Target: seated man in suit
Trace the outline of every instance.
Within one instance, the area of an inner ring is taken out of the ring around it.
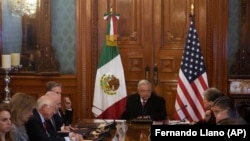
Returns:
[[[56,115],[58,115],[59,109],[61,106],[61,95],[59,95],[56,93],[52,91],[47,91],[45,95],[49,97],[55,101],[56,106],[55,110],[55,114],[52,116],[51,120],[46,120],[46,122],[50,122],[48,124],[52,125],[51,128],[52,129],[57,132],[58,131],[60,131],[61,126],[58,127],[58,124],[62,124],[61,118],[59,116],[57,120],[57,117]]]
[[[215,116],[216,120],[216,124],[219,125],[247,125],[247,122],[240,116],[232,99],[228,96],[219,96],[214,102],[211,108]]]
[[[33,111],[33,116],[29,119],[25,125],[26,130],[29,137],[30,141],[64,141],[65,139],[57,135],[57,132],[53,131],[50,131],[46,122],[44,121],[49,120],[50,120],[55,113],[56,105],[56,104],[55,100],[50,98],[50,97],[45,95],[41,97],[37,100],[36,107]]]
[[[147,80],[143,80],[139,81],[137,89],[138,92],[135,94],[129,95],[127,98],[127,100],[125,110],[122,114],[120,118],[129,120],[137,118],[139,119],[143,119],[162,120],[166,120],[167,116],[166,107],[165,109],[166,102],[165,104],[165,99],[152,92],[152,84]]]
[[[64,108],[65,106],[64,112],[61,108],[61,100],[60,103],[59,108],[57,113],[53,116],[53,120],[54,119],[57,131],[60,131],[61,129],[65,130],[69,130],[70,127],[72,123],[73,111],[72,107],[71,106],[71,99],[70,101],[69,97],[65,97],[64,100]],[[51,91],[52,91],[61,96],[62,90],[62,85],[59,83],[53,81],[49,81],[46,86],[46,92]]]
[[[214,87],[211,87],[209,88],[203,92],[203,102],[205,110],[205,114],[204,118],[196,122],[195,120],[192,124],[199,125],[216,125],[216,120],[214,115],[211,109],[211,107],[213,103],[218,97],[223,96],[225,95],[218,89]]]
[[[68,141],[69,139],[69,137],[61,137],[56,131],[53,127],[52,123],[47,121],[50,121],[56,112],[58,101],[50,96],[46,95],[44,95],[39,98],[36,103],[36,107],[33,111],[33,114],[30,119],[26,122],[25,127],[30,141]],[[72,133],[73,135],[71,136],[74,136],[81,141],[83,140],[83,137],[82,136],[78,134]]]

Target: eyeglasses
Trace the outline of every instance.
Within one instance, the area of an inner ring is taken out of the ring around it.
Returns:
[[[62,92],[56,91],[52,91],[55,92],[57,94],[62,94]]]
[[[46,104],[47,107],[52,109],[55,110],[57,108],[55,107],[57,106],[53,105]]]
[[[151,92],[151,90],[150,89],[140,88],[139,87],[139,91],[142,92]]]
[[[220,109],[216,108],[216,110],[213,106],[212,110],[215,116],[217,116],[219,114],[223,113],[227,113],[228,111],[228,109]]]

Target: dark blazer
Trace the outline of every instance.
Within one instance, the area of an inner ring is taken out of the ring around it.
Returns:
[[[66,126],[71,125],[69,124],[73,124],[72,123],[73,110],[65,110],[65,112],[64,114],[60,108],[59,110],[60,114],[58,113],[53,116],[54,122],[55,120],[56,129],[57,131],[61,131],[60,130],[63,124]]]
[[[214,114],[213,113],[212,111],[211,116],[208,121],[203,120],[205,119],[200,120],[196,123],[194,124],[197,125],[216,125],[216,119]]]
[[[67,126],[72,124],[73,110],[74,109],[70,110],[65,109],[65,113],[63,114],[64,118],[64,119],[63,123]]]
[[[35,108],[33,111],[33,116],[26,122],[25,127],[30,140],[31,141],[65,141],[65,139],[61,137],[57,133],[53,128],[51,124],[47,124],[47,129],[50,135],[49,137],[46,133],[46,131],[43,125],[42,120],[37,110]]]
[[[139,116],[150,116],[152,120],[164,120],[167,118],[167,114],[165,106],[166,105],[165,100],[165,99],[159,96],[154,93],[152,93],[150,97],[147,101],[143,109],[140,98],[140,96],[137,92],[136,94],[134,94],[127,96],[127,100],[125,110],[122,114],[120,119],[124,119],[128,120],[137,118]]]

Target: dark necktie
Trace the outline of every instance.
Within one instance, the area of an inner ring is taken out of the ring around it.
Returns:
[[[56,130],[56,125],[55,120],[52,116],[51,121],[51,122],[55,130]]]
[[[146,103],[146,100],[143,100],[142,103],[143,108],[144,107]]]
[[[45,130],[48,137],[50,137],[50,135],[47,129],[47,124],[45,120],[43,123],[43,126]]]

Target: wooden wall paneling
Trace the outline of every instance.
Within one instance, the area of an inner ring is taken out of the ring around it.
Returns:
[[[158,79],[159,84],[155,86],[156,91],[165,98],[167,102],[167,106],[166,106],[168,114],[168,119],[173,119],[175,110],[175,98],[176,94],[177,82],[183,51],[186,42],[186,38],[190,22],[190,13],[191,1],[175,1],[169,0],[171,1],[155,1],[155,6],[154,10],[155,14],[153,15],[154,23],[155,31],[153,36],[154,36],[154,63],[158,66],[159,80]],[[200,32],[199,29],[206,29],[206,24],[204,24],[206,22],[204,14],[207,14],[203,12],[203,15],[196,15],[194,18],[204,22],[204,23],[195,21],[196,23],[198,34],[206,34],[206,30],[201,30],[204,32]],[[195,1],[194,5],[198,13],[199,7],[206,7],[206,3],[203,1]],[[206,56],[206,52],[205,39],[200,40],[202,49]],[[177,4],[181,2],[183,3],[181,5]],[[206,11],[206,8],[201,10]]]
[[[77,99],[76,101],[77,105],[77,107],[82,107],[76,109],[75,112],[79,114],[78,117],[79,120],[85,116],[86,116],[86,113],[83,112],[86,111],[86,105],[82,104],[85,103],[84,100],[86,96],[86,91],[85,93],[86,87],[85,85],[84,85],[86,81],[84,81],[83,76],[85,79],[86,72],[85,68],[86,64],[85,59],[86,61],[86,57],[82,54],[86,53],[82,51],[84,51],[84,44],[85,38],[84,33],[87,33],[85,32],[84,31],[84,18],[80,18],[83,17],[87,17],[83,15],[86,13],[84,10],[85,5],[87,1],[76,0],[76,58],[80,58],[81,59],[76,59],[76,69],[77,75],[76,73],[77,79],[77,94],[82,96]],[[88,43],[87,41],[86,43]]]
[[[31,95],[36,99],[45,94],[46,83],[49,81],[55,81],[62,84],[62,98],[66,97],[64,96],[68,96],[71,98],[72,102],[72,108],[76,111],[82,107],[79,107],[77,102],[80,100],[78,100],[79,96],[77,94],[77,80],[75,75],[71,75],[53,76],[39,76],[23,75],[11,74],[10,72],[10,77],[11,77],[9,85],[10,91],[10,96],[12,96],[16,93],[21,92],[26,93]],[[5,96],[4,91],[5,84],[3,80],[0,83],[0,88],[2,91],[0,92],[1,96],[0,96],[2,101]],[[73,119],[74,122],[76,122],[80,116],[78,112],[74,112]]]
[[[78,108],[77,112],[79,113],[79,119],[84,118],[93,118],[92,110],[92,106],[94,86],[96,72],[98,60],[98,47],[97,45],[99,40],[98,38],[97,31],[98,29],[97,22],[104,18],[99,19],[98,14],[98,3],[103,4],[102,1],[100,0],[86,0],[84,1],[80,0],[76,0],[76,27],[77,47],[76,45],[77,51],[77,73],[77,91],[78,97],[77,102]],[[102,5],[101,4],[101,8],[106,6]]]
[[[86,108],[89,108],[86,110],[86,114],[87,118],[93,118],[92,110],[92,106],[94,86],[96,73],[98,61],[98,55],[97,57],[98,51],[97,53],[98,47],[98,38],[97,34],[98,30],[97,28],[98,20],[98,14],[97,12],[99,0],[91,0],[86,6],[87,8],[85,9],[89,9],[92,11],[87,14],[88,20],[89,18],[91,28],[90,29],[91,34],[87,33],[88,34],[84,36],[91,36],[87,38],[90,39],[90,47],[89,44],[86,44],[85,56],[90,57],[92,58],[89,60],[85,60],[86,64],[86,72],[87,70],[86,76],[87,77],[83,79],[87,79],[86,84],[86,101],[85,99],[86,104]],[[89,71],[90,69],[88,68],[91,68],[91,71]],[[88,28],[88,26],[85,27]]]
[[[150,25],[150,21],[146,18],[149,18],[151,14],[151,6],[147,6],[147,9],[144,5],[150,1],[125,1],[121,3],[117,0],[117,13],[121,14],[118,26],[118,30],[119,36],[118,41],[118,45],[124,70],[126,82],[127,87],[137,88],[133,86],[140,79],[145,77],[145,70],[146,66],[151,66],[151,61],[149,52],[151,51],[151,42],[152,38],[151,36],[152,32],[152,28]],[[127,93],[130,94],[135,90],[131,89],[131,90],[127,89]],[[148,30],[143,30],[146,28]]]
[[[209,85],[212,86],[219,88],[221,90],[226,94],[228,93],[228,69],[227,65],[228,49],[228,17],[228,0],[222,0],[218,1],[214,0],[208,0],[207,3],[208,10],[207,11],[207,42],[206,40],[207,48],[207,55],[206,60],[208,76],[209,81]]]

